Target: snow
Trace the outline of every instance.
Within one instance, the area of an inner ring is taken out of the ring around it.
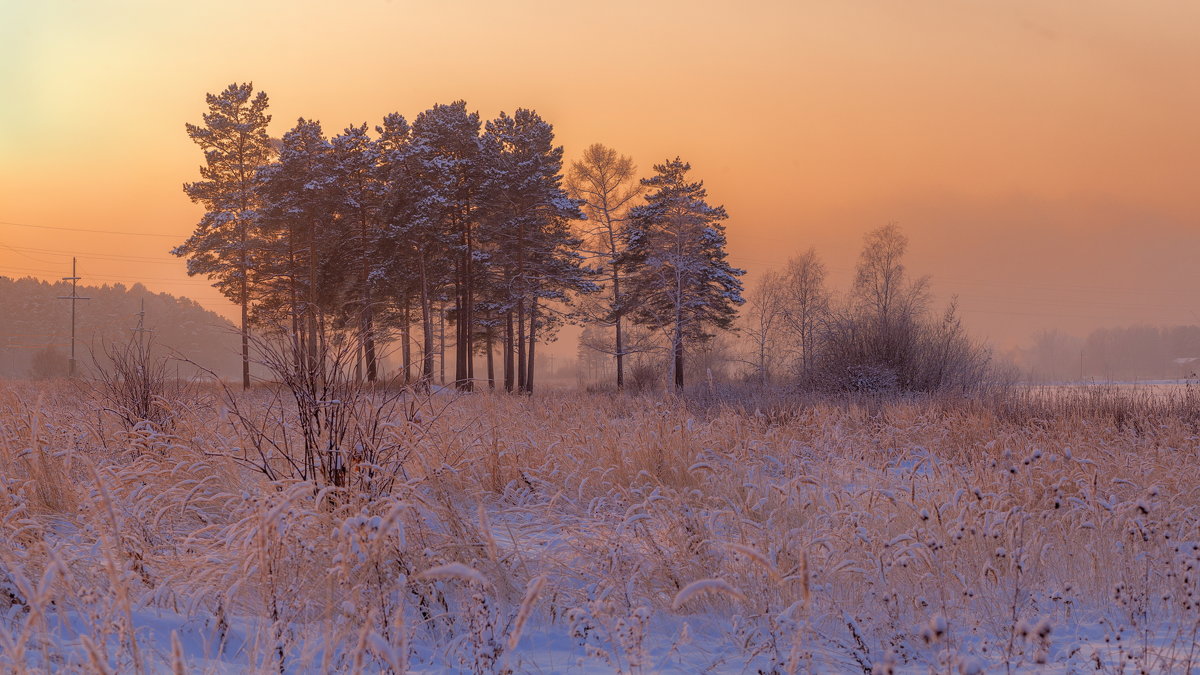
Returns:
[[[537,398],[432,395],[417,424],[395,427],[415,444],[406,475],[389,494],[339,501],[334,491],[295,481],[270,482],[225,462],[215,450],[216,412],[201,409],[187,433],[166,433],[144,425],[112,435],[108,450],[74,430],[91,411],[37,411],[60,422],[43,437],[86,448],[53,454],[1,414],[0,458],[9,469],[0,485],[0,668],[93,670],[97,659],[113,672],[169,672],[181,660],[191,672],[266,672],[315,672],[398,669],[414,672],[712,673],[859,672],[870,666],[891,672],[1034,673],[1123,672],[1117,664],[1136,664],[1153,672],[1179,672],[1193,659],[1200,612],[1188,599],[1196,588],[1195,433],[1177,421],[1137,435],[1076,423],[1055,431],[898,409],[891,423],[849,410],[808,411],[783,424],[739,411],[697,415],[680,405],[556,395]]]

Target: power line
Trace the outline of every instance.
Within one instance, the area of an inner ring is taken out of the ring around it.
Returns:
[[[155,330],[145,328],[144,320],[146,315],[144,299],[142,297],[140,305],[140,310],[137,314],[138,320],[136,327],[130,330],[136,335],[139,342],[144,346],[146,339],[146,334],[156,332]]]
[[[994,302],[1012,304],[1018,304],[1023,306],[1040,305],[1050,309],[1061,306],[1073,307],[1088,306],[1098,309],[1115,310],[1129,310],[1133,311],[1144,310],[1153,310],[1176,311],[1180,310],[1181,305],[1167,305],[1113,301],[1101,298],[1062,298],[1040,297],[1026,298],[1013,296],[1005,297],[990,295],[979,295],[972,292],[964,293],[951,293],[940,290],[935,296],[957,296],[961,302]]]
[[[1000,281],[986,281],[936,274],[930,275],[935,284],[982,286],[1010,290],[1014,289],[1071,293],[1115,293],[1161,295],[1182,295],[1190,297],[1195,294],[1190,291],[1178,288],[1164,289],[1100,286],[1092,286],[1073,284],[1058,286],[1032,285]],[[776,269],[787,267],[788,261],[772,261],[742,256],[732,256],[728,257],[733,263]],[[842,266],[826,265],[826,270],[842,273],[852,273],[852,269]]]
[[[7,249],[20,256],[34,261],[39,263],[48,264],[56,264],[55,261],[47,260],[24,253],[16,247],[4,244],[0,244],[0,247]]]
[[[94,274],[90,278],[105,281],[124,283],[139,283],[148,281],[181,285],[202,286],[211,287],[212,283],[199,281],[177,280],[169,278],[155,277],[138,277],[131,281],[129,276]],[[6,266],[2,269],[21,272],[50,275],[57,273],[52,270],[33,268],[14,267]]]
[[[178,265],[181,261],[173,256],[171,258],[88,252],[88,258],[107,259],[122,261],[149,262],[149,263]],[[61,250],[32,247],[15,246],[7,244],[0,244],[0,247],[6,248],[18,254],[40,262],[55,264],[51,261],[42,260],[25,254],[25,252],[31,252],[69,258],[74,253]]]
[[[52,230],[114,235],[129,236],[165,237],[178,239],[180,235],[172,234],[137,232],[102,230],[79,228],[56,226],[38,225],[5,221],[0,221],[0,225]]]

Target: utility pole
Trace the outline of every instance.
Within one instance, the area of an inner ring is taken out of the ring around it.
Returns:
[[[71,349],[69,363],[69,376],[74,377],[76,373],[76,354],[75,350],[76,342],[76,305],[78,300],[88,300],[91,298],[78,296],[77,291],[77,283],[80,278],[77,274],[76,265],[76,258],[73,257],[72,264],[72,276],[61,278],[65,281],[68,280],[72,281],[72,288],[70,296],[59,296],[58,299],[71,300]]]
[[[144,298],[141,298],[140,311],[137,313],[138,319],[137,327],[130,330],[136,334],[140,345],[144,347],[146,333],[153,333],[154,330],[145,328],[144,325],[145,312],[144,305]]]

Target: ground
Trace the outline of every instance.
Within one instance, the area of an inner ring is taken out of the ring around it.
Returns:
[[[267,388],[244,394],[197,388],[162,397],[157,423],[123,426],[103,391],[68,383],[0,383],[0,663],[10,671],[155,672],[524,672],[537,673],[1190,672],[1197,664],[1200,460],[1199,408],[1189,391],[1162,405],[1120,391],[1092,397],[1056,393],[1044,400],[1014,393],[988,399],[822,400],[747,392],[679,399],[558,392],[525,397],[485,394],[355,398],[332,468],[347,468],[345,486],[329,486],[319,471],[304,474],[302,425],[288,415],[287,398]]]

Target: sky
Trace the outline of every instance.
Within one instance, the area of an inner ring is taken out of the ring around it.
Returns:
[[[709,188],[711,202],[727,206],[730,258],[749,271],[746,282],[815,246],[839,289],[848,285],[864,233],[894,221],[910,236],[909,270],[929,275],[940,303],[956,295],[968,328],[1000,349],[1010,347],[1049,327],[1080,334],[1100,325],[1200,323],[1200,39],[1200,4],[1193,0],[813,1],[610,0],[605,2],[345,0],[341,2],[217,0],[203,2],[0,0],[0,275],[65,277],[76,255],[84,283],[143,282],[149,289],[185,295],[232,318],[235,309],[167,251],[186,238],[202,214],[180,188],[197,177],[202,153],[185,135],[184,123],[201,121],[205,94],[247,80],[271,96],[272,135],[280,136],[301,116],[319,119],[329,134],[397,110],[410,119],[431,105],[462,99],[486,118],[528,106],[554,124],[569,161],[595,141],[632,156],[644,175],[657,163],[680,154]]]

